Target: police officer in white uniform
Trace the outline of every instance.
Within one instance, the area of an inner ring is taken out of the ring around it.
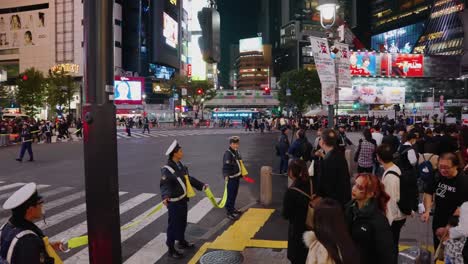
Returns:
[[[169,158],[166,166],[161,169],[162,174],[160,184],[161,194],[164,205],[166,205],[168,210],[168,223],[166,244],[169,249],[169,257],[179,259],[183,257],[183,254],[175,248],[175,242],[177,239],[179,248],[184,249],[193,248],[194,244],[185,240],[185,231],[187,224],[188,203],[189,199],[187,196],[187,188],[185,180],[185,175],[188,175],[190,183],[193,187],[200,191],[204,190],[208,185],[201,182],[190,175],[187,167],[182,164],[181,160],[184,154],[179,144],[174,139],[174,141],[167,150],[166,154]]]
[[[44,215],[43,202],[42,197],[38,194],[36,184],[34,183],[28,183],[18,190],[4,203],[3,208],[6,210],[12,210],[12,215],[8,222],[3,225],[1,229],[0,242],[0,264],[6,261],[10,264],[54,264],[54,259],[49,256],[46,251],[45,245],[43,241],[44,233],[32,222],[42,219]],[[61,242],[50,243],[54,249],[59,250],[62,246]]]

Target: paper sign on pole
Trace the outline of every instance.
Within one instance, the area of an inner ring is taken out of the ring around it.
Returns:
[[[327,40],[325,39],[314,37],[310,37],[311,45],[314,59],[316,67],[321,83],[327,82],[331,82],[336,83],[335,66],[335,62],[331,57]]]
[[[336,97],[335,94],[336,87],[336,83],[328,82],[323,82],[321,83],[322,87],[321,91],[322,99],[322,105],[331,105],[335,104]]]
[[[338,87],[343,88],[351,88],[352,86],[351,74],[349,69],[350,67],[349,54],[349,46],[346,44],[335,42],[335,48],[339,51],[336,55],[336,60],[338,71]]]

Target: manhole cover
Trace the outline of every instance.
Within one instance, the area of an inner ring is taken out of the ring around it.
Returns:
[[[242,263],[244,258],[243,257],[241,253],[236,251],[213,251],[208,253],[207,253],[201,257],[200,262],[202,264],[240,264]]]

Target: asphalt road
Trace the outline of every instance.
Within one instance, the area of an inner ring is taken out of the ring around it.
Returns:
[[[274,143],[279,133],[253,133],[245,134],[240,130],[223,130],[217,135],[214,130],[200,130],[199,135],[184,135],[180,132],[178,137],[172,137],[168,131],[161,137],[143,137],[118,140],[119,190],[127,193],[122,195],[120,200],[121,210],[121,224],[126,223],[142,215],[161,200],[159,194],[160,169],[168,158],[163,154],[174,139],[179,141],[184,151],[183,163],[189,167],[190,174],[200,180],[209,184],[214,194],[220,197],[224,187],[224,183],[221,172],[223,155],[228,146],[228,136],[233,135],[241,135],[241,152],[250,176],[256,180],[256,184],[241,183],[237,207],[251,206],[256,203],[259,197],[259,175],[261,166],[276,163]],[[48,225],[44,225],[45,231],[51,238],[77,234],[77,227],[86,220],[83,194],[76,199],[78,193],[84,191],[84,177],[83,146],[81,140],[61,143],[33,145],[35,162],[26,162],[20,163],[15,160],[19,151],[19,145],[0,149],[0,181],[7,186],[5,190],[0,189],[1,204],[7,198],[6,194],[20,188],[18,184],[32,181],[45,186],[40,192],[51,192],[50,199],[46,194],[46,203],[55,204],[53,208],[47,210],[47,219]],[[165,251],[149,253],[143,249],[148,246],[156,248],[157,243],[163,241],[167,220],[167,213],[149,220],[142,229],[123,236],[128,238],[122,243],[124,261],[131,263],[151,263],[158,259],[160,263],[170,263],[164,255]],[[226,219],[224,210],[197,210],[204,207],[203,194],[200,193],[190,201],[189,209],[194,208],[195,221],[187,227],[187,237],[195,242],[208,239],[231,224]],[[75,250],[64,255],[65,263],[87,263],[87,252]],[[0,217],[4,219],[9,213],[0,209]],[[152,262],[142,262],[146,255]],[[61,193],[54,193],[64,188],[69,188]],[[146,195],[144,199],[138,195]],[[66,201],[63,205],[60,201]]]

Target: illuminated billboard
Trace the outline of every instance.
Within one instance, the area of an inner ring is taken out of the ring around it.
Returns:
[[[351,88],[340,88],[339,93],[339,102],[358,102],[362,104],[403,104],[405,101],[405,87],[394,87],[387,85],[368,84],[366,85],[355,85]]]
[[[376,75],[376,54],[373,52],[352,52],[350,56],[350,69],[351,75],[360,76],[371,76]]]
[[[416,43],[421,35],[424,31],[425,24],[422,22],[403,27],[383,33],[376,35],[372,36],[371,41],[371,48],[377,51],[395,53],[411,53]]]
[[[239,41],[239,51],[240,53],[257,51],[259,52],[263,52],[263,50],[262,37],[256,37],[252,38],[242,39]]]
[[[149,72],[158,79],[161,79],[170,80],[174,73],[175,73],[176,69],[172,67],[165,66],[157,64],[150,63],[149,66]]]
[[[165,43],[171,47],[176,48],[178,44],[178,23],[171,17],[166,13],[164,11],[163,16],[163,35],[165,38]]]
[[[144,78],[116,76],[114,83],[114,104],[125,104],[138,105],[142,104],[142,92],[144,85]]]
[[[423,60],[424,58],[422,54],[381,54],[381,76],[392,76],[415,77],[424,77]]]

